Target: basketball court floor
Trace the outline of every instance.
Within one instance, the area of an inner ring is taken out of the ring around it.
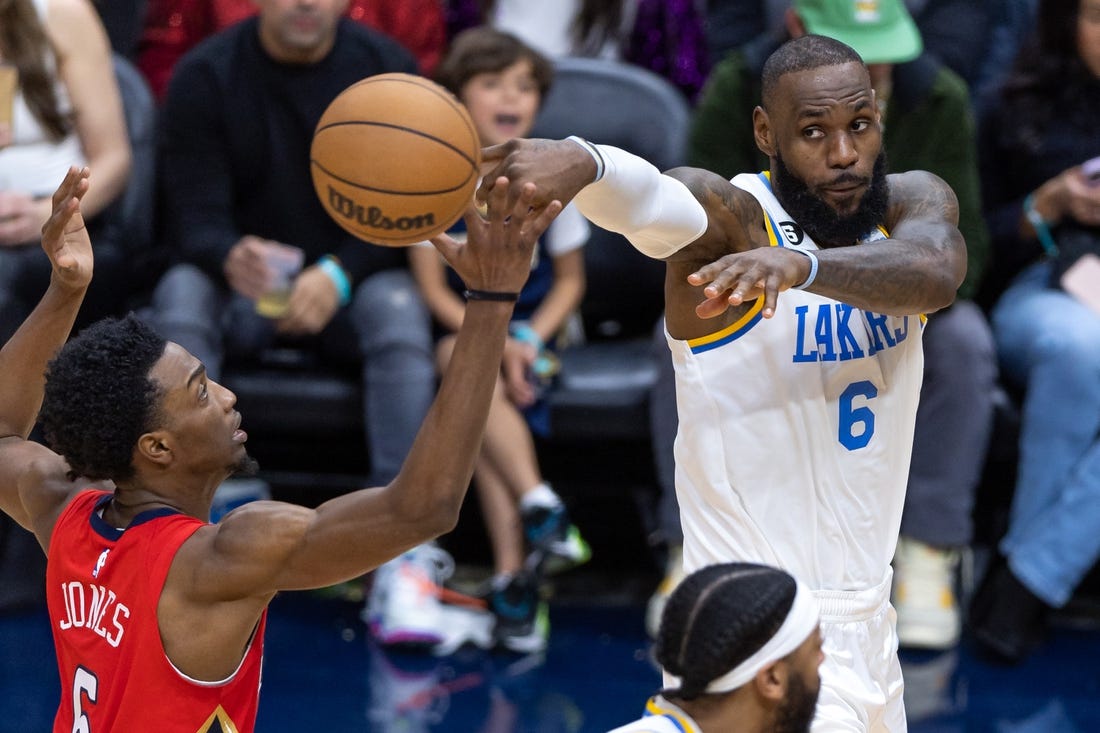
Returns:
[[[467,649],[445,658],[380,650],[367,639],[357,604],[300,593],[284,594],[271,607],[258,728],[259,733],[315,732],[342,733],[600,733],[634,718],[660,681],[643,628],[643,594],[637,592],[651,579],[615,576],[575,584],[581,592],[560,593],[551,604],[552,633],[548,652],[534,657]],[[1100,629],[1061,621],[1044,649],[1019,667],[1008,669],[989,665],[975,658],[965,641],[954,653],[904,655],[910,728],[913,733],[1097,733],[1100,722]],[[59,692],[47,618],[43,610],[0,614],[0,733],[30,733],[49,731]],[[614,592],[595,592],[598,587],[618,589]]]

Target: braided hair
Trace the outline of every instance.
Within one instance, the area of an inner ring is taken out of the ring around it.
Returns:
[[[47,368],[44,397],[39,417],[47,444],[68,461],[73,476],[120,481],[133,477],[132,453],[139,437],[155,427],[161,395],[158,386],[148,375],[164,352],[167,342],[132,314],[122,319],[108,318],[91,325],[63,346]]]
[[[786,572],[772,567],[749,563],[727,563],[704,567],[685,578],[669,598],[662,618],[655,651],[657,660],[666,671],[680,679],[680,687],[662,690],[663,696],[692,700],[704,694],[708,684],[733,669],[761,648],[780,628],[793,605],[797,589],[796,581]]]

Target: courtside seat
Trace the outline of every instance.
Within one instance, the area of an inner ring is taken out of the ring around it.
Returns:
[[[620,236],[595,227],[586,251],[588,289],[581,310],[586,342],[562,353],[563,372],[548,397],[551,408],[551,441],[580,439],[588,443],[608,439],[648,439],[648,393],[657,376],[650,335],[663,307],[663,264],[644,257]],[[249,443],[271,483],[296,481],[309,470],[318,484],[345,482],[349,489],[367,471],[370,457],[364,456],[359,375],[321,364],[314,355],[294,349],[271,349],[254,362],[226,363],[222,381],[236,393],[245,428],[256,439]],[[663,170],[682,163],[689,118],[688,103],[679,91],[662,78],[641,68],[609,60],[563,59],[557,63],[557,75],[532,136],[560,138],[575,134],[603,143],[615,145],[645,157]]]
[[[648,396],[657,374],[651,343],[654,325],[663,312],[664,265],[639,253],[621,236],[596,227],[584,251],[588,286],[581,310],[586,343],[563,351],[560,381],[549,396],[551,439],[649,439]],[[567,58],[557,61],[555,82],[544,103],[531,137],[561,138],[573,135],[621,148],[641,156],[663,170],[683,164],[689,123],[689,105],[681,92],[663,78],[634,65],[603,59]]]

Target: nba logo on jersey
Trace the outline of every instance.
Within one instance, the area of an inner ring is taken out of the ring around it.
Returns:
[[[92,574],[93,578],[97,578],[106,561],[108,553],[110,552],[110,548],[103,550],[99,556]]]

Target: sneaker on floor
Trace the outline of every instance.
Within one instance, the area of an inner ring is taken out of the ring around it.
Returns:
[[[529,570],[536,570],[550,574],[556,574],[585,563],[591,558],[591,550],[578,529],[569,519],[565,506],[552,507],[536,507],[525,510],[521,513],[524,534],[533,551],[528,559]]]
[[[431,648],[431,653],[436,656],[449,656],[462,647],[468,645],[483,649],[490,649],[494,644],[495,615],[482,605],[480,608],[473,605],[457,605],[449,603],[440,603],[439,628],[443,638]]]
[[[681,545],[669,546],[666,564],[666,574],[647,603],[645,623],[647,632],[652,639],[656,639],[659,631],[661,618],[669,597],[684,577]]]
[[[382,644],[433,647],[444,641],[440,607],[443,581],[453,573],[454,563],[450,555],[442,549],[430,543],[415,547],[377,569],[364,614],[373,636]]]
[[[955,582],[960,556],[959,551],[936,548],[907,537],[900,537],[893,561],[894,573],[892,592],[892,602],[897,615],[897,633],[901,647],[940,650],[952,649],[959,642],[961,618],[955,591]]]
[[[548,645],[549,621],[547,604],[540,598],[537,576],[527,572],[521,572],[502,582],[495,582],[489,596],[489,608],[495,618],[494,636],[497,644],[511,651],[525,654],[544,651]]]

